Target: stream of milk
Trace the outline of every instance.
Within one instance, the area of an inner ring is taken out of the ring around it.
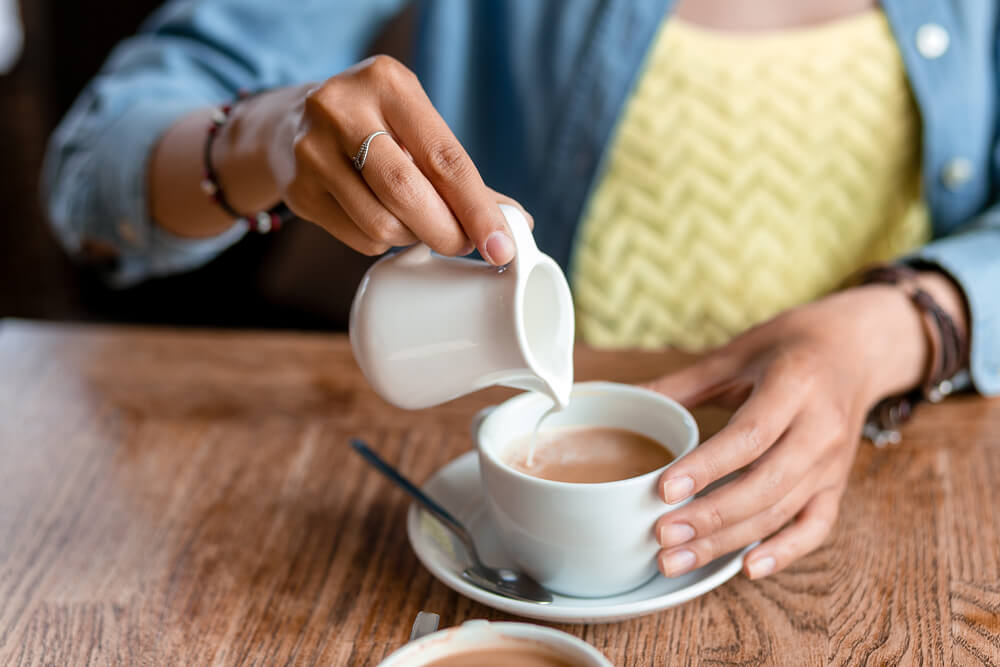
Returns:
[[[526,466],[530,468],[532,466],[538,438],[538,434],[544,421],[551,415],[562,410],[564,408],[556,402],[552,407],[545,411],[540,417],[533,431],[528,454],[525,461]]]

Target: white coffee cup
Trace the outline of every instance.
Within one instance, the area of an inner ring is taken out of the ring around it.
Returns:
[[[512,398],[483,416],[476,432],[481,476],[489,510],[506,551],[522,570],[556,593],[580,597],[603,597],[619,594],[641,586],[657,574],[656,555],[659,549],[653,526],[661,515],[685,503],[666,505],[657,493],[657,483],[665,467],[637,477],[607,483],[568,483],[532,477],[510,467],[505,460],[514,441],[532,431],[552,402],[541,394],[527,393]],[[652,438],[670,451],[676,459],[690,452],[698,443],[698,426],[690,413],[674,401],[658,393],[635,386],[604,382],[576,383],[567,409],[548,416],[541,429],[563,426],[625,428]]]
[[[470,620],[459,626],[436,632],[405,645],[380,663],[379,667],[421,667],[429,662],[467,651],[484,650],[509,647],[516,642],[528,642],[540,644],[547,648],[553,649],[555,654],[568,660],[580,667],[612,667],[611,663],[595,648],[577,637],[551,628],[526,623],[490,622],[483,620]]]

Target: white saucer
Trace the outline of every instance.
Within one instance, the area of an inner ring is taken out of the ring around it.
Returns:
[[[625,594],[603,598],[575,598],[555,594],[553,604],[542,605],[510,599],[476,587],[460,576],[465,567],[463,549],[439,523],[415,504],[410,505],[407,521],[408,538],[419,560],[438,579],[453,590],[490,607],[519,616],[555,622],[572,623],[610,622],[643,615],[669,608],[691,600],[723,584],[740,571],[745,550],[731,553],[687,574],[671,579],[658,574],[646,584]],[[484,561],[491,566],[512,566],[513,563],[500,544],[485,504],[481,489],[477,452],[466,453],[444,466],[421,488],[448,510],[469,530]]]

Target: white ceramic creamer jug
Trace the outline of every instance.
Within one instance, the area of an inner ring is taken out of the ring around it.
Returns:
[[[574,313],[568,283],[556,261],[538,250],[526,220],[516,207],[500,205],[514,240],[517,256],[507,267],[496,267],[479,260],[442,257],[422,243],[377,261],[365,274],[353,301],[350,318],[350,339],[356,361],[373,389],[388,402],[409,410],[429,407],[492,385],[501,385],[542,392],[562,407],[568,402],[573,380]]]

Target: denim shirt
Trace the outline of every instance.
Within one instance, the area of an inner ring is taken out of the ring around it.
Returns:
[[[45,163],[44,196],[51,222],[69,252],[77,252],[85,238],[112,244],[121,257],[111,282],[120,285],[199,266],[239,239],[247,230],[239,224],[215,238],[196,240],[174,237],[150,220],[145,191],[147,160],[159,136],[185,112],[231,99],[239,88],[258,89],[327,78],[360,59],[371,41],[404,4],[403,0],[289,0],[173,0],[159,10],[138,35],[120,44],[53,135]],[[483,0],[431,0],[418,3],[412,66],[436,106],[477,163],[487,184],[518,199],[535,216],[538,245],[566,268],[584,204],[597,178],[616,122],[654,36],[674,0]],[[944,269],[963,288],[972,318],[970,377],[980,393],[1000,393],[1000,207],[997,203],[1000,155],[998,140],[998,5],[995,0],[882,0],[881,4],[893,28],[922,117],[924,193],[932,215],[934,239],[910,259]]]

